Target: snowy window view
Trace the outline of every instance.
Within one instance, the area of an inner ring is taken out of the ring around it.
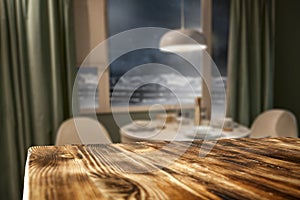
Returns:
[[[115,93],[111,98],[111,105],[116,106],[124,104],[128,101],[128,95],[133,88],[135,88],[145,82],[151,82],[157,84],[151,84],[140,87],[136,90],[130,98],[130,105],[148,105],[157,103],[164,104],[177,104],[177,99],[174,92],[185,98],[180,100],[185,103],[194,103],[194,95],[201,96],[201,79],[199,74],[193,66],[182,58],[171,53],[162,52],[157,49],[144,49],[133,51],[121,57],[110,66],[111,77],[110,78],[110,91]],[[140,73],[139,74],[135,73],[131,76],[124,76],[124,74],[134,67],[143,65],[147,63],[147,68]],[[162,73],[158,72],[156,68],[160,66],[155,63],[159,63],[173,68],[175,72],[168,72]],[[123,87],[115,88],[116,82]],[[193,91],[187,90],[187,88],[193,88]],[[197,54],[197,58],[201,56]]]
[[[93,67],[87,66],[89,67],[82,67],[79,72],[78,75],[78,93],[80,109],[87,109],[92,108],[93,104],[97,108],[99,105],[98,96],[98,92],[97,88],[98,84],[98,80],[97,76],[98,72],[98,68],[97,67]]]
[[[193,103],[195,97],[194,92],[201,96],[201,79],[197,77],[188,76],[182,81],[182,77],[175,74],[162,74],[159,76],[150,75],[136,76],[131,76],[127,78],[119,79],[120,83],[118,83],[124,87],[114,90],[114,94],[111,98],[112,105],[121,105],[124,103],[124,99],[128,98],[129,91],[134,87],[139,85],[144,82],[149,82],[151,81],[159,84],[147,84],[140,87],[130,96],[130,103],[136,105],[151,105],[156,103],[165,104],[178,104],[178,96],[175,96],[175,94],[180,94],[181,103]],[[195,89],[196,87],[196,91],[192,91],[188,89],[190,86]],[[167,87],[163,86],[166,85]]]

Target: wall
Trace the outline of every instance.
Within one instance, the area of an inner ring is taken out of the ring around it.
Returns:
[[[275,44],[275,68],[274,91],[274,108],[284,108],[289,110],[293,112],[297,116],[298,120],[298,124],[300,124],[300,54],[300,0],[276,0],[275,13]]]
[[[93,48],[94,48],[102,41],[106,39],[105,6],[105,0],[74,0],[74,10],[75,32],[76,46],[77,61],[76,63],[79,67],[83,61]]]

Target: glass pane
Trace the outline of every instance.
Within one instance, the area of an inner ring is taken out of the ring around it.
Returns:
[[[184,0],[184,4],[185,20],[185,28],[189,28],[198,29],[196,28],[200,29],[201,27],[201,0]]]
[[[229,26],[229,18],[230,4],[230,0],[213,0],[213,22],[212,26],[213,36],[213,59],[218,67],[220,72],[223,76],[227,76],[227,62],[228,48]]]
[[[95,104],[96,108],[100,107],[99,106],[98,93],[97,85],[98,87],[98,68],[96,67],[81,67],[79,71],[78,72],[78,78],[77,82],[78,86],[78,96],[80,109],[93,109]]]
[[[122,56],[111,64],[111,93],[114,92],[114,94],[111,98],[111,103],[116,106],[119,105],[126,104],[127,99],[126,98],[134,86],[142,84],[144,82],[151,82],[160,83],[165,85],[168,87],[165,87],[159,84],[148,84],[141,87],[138,87],[130,98],[130,104],[135,105],[149,105],[157,103],[164,104],[177,104],[176,98],[171,91],[181,94],[182,98],[181,97],[182,102],[188,103],[190,104],[194,102],[194,96],[187,88],[187,83],[191,85],[195,90],[194,93],[201,97],[201,79],[197,70],[188,62],[175,54],[163,52],[157,49],[145,49],[133,51]],[[147,63],[147,68],[140,72],[141,73],[136,72],[129,75],[123,75],[136,66],[140,66]],[[155,63],[159,63],[170,67],[177,71],[171,72],[159,72],[159,66]],[[114,87],[117,83],[122,85],[122,87],[117,89]],[[185,82],[181,82],[182,76],[188,81]],[[149,62],[147,55],[151,55],[151,62]],[[200,57],[199,52],[196,52],[197,57]]]
[[[171,29],[179,29],[181,26],[181,0],[108,0],[108,28],[109,36],[134,28],[145,27],[159,27]],[[157,49],[143,49],[128,53],[120,57],[110,65],[110,90],[113,91],[115,85],[125,73],[137,66],[149,63],[160,63],[171,67],[184,74],[192,84],[197,84],[197,94],[201,95],[201,79],[195,76],[194,70],[183,70],[188,63],[182,59],[170,53],[161,52]],[[130,99],[130,104],[135,105],[141,105],[157,103],[170,104],[173,98],[167,98],[171,95],[167,88],[154,84],[150,84],[137,89]],[[197,29],[201,28],[201,0],[184,0],[185,26],[188,28],[193,28]],[[126,96],[126,83],[131,83],[140,79],[151,78],[156,78],[163,82],[170,82],[178,78],[175,73],[167,75],[162,74],[158,77],[147,77],[145,73],[139,77],[127,77],[128,81],[124,80],[124,88],[111,98],[112,105],[122,105],[122,98]],[[110,56],[117,55],[119,49],[118,44],[111,43],[109,46],[109,52]],[[152,35],[152,40],[156,42],[155,46],[159,47],[159,41],[163,34],[162,32],[160,35]],[[184,91],[184,85],[174,86],[178,89]],[[187,96],[189,103],[193,103],[194,99]],[[135,38],[130,38],[133,42]],[[147,67],[151,68],[151,64]]]
[[[227,81],[227,61],[228,47],[229,25],[229,18],[230,4],[230,0],[213,0],[213,8],[212,12],[213,18],[213,22],[212,26],[213,36],[212,57],[221,74],[222,78],[218,79],[212,78],[212,87],[215,88],[212,93],[213,98],[217,99],[219,103],[218,105],[221,106],[225,104],[220,97],[222,97],[222,91],[220,85],[224,85],[226,89]]]

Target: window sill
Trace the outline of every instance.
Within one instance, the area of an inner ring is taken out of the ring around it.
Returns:
[[[150,109],[154,111],[161,110],[159,107],[156,108],[152,106],[130,106],[129,108],[124,106],[119,106],[121,107],[116,107],[103,109],[99,108],[95,110],[91,109],[83,109],[79,112],[82,114],[91,114],[96,112],[96,114],[110,114],[114,112],[120,113],[133,112],[148,112]],[[194,109],[194,104],[185,104],[181,106],[179,105],[162,105],[166,111],[176,110],[185,109]]]

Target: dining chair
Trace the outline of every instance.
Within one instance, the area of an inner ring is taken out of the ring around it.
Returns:
[[[264,112],[257,117],[253,123],[251,127],[251,133],[250,137],[254,138],[275,137],[292,137],[297,138],[298,136],[297,123],[296,118],[293,113],[289,111],[280,109],[273,109]]]
[[[59,128],[56,138],[56,140],[55,145],[76,144],[107,144],[112,143],[112,142],[109,135],[107,131],[101,123],[96,120],[86,117],[75,117],[77,118],[72,118],[67,120],[63,122]]]

